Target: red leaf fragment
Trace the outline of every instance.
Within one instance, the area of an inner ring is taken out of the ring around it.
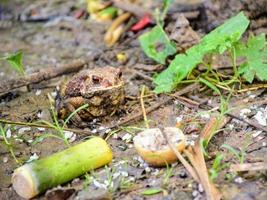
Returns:
[[[136,24],[132,26],[131,30],[135,32],[136,32],[143,29],[147,26],[152,23],[152,20],[150,15],[149,14],[145,14]]]

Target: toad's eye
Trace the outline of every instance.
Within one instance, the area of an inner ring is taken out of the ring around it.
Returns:
[[[120,70],[118,74],[119,78],[123,77],[122,76],[122,72]]]
[[[100,84],[100,82],[101,82],[103,78],[99,76],[95,75],[93,75],[92,78],[93,83],[96,84]]]

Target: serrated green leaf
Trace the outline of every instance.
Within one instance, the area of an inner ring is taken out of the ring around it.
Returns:
[[[162,64],[165,64],[165,61],[167,57],[176,53],[176,49],[171,42],[161,26],[155,26],[152,30],[140,36],[139,39],[142,48],[148,57],[149,57]]]
[[[202,62],[204,55],[212,53],[222,53],[226,50],[232,47],[240,38],[248,26],[249,25],[249,21],[243,13],[244,12],[240,12],[239,14],[233,17],[217,28],[204,37],[199,44],[192,47],[185,52],[185,54],[180,54],[176,55],[175,59],[170,63],[169,67],[160,74],[153,80],[156,85],[155,92],[157,93],[168,92],[172,91],[183,79],[187,77],[187,76],[198,64]]]
[[[238,70],[239,74],[242,74],[245,79],[250,83],[254,80],[255,76],[259,78],[262,82],[263,81],[267,80],[267,70],[266,55],[265,34],[260,34],[262,35],[254,36],[250,36],[247,42],[247,44],[238,44],[236,47],[236,55],[241,57],[245,57],[246,58],[245,62],[241,64]]]
[[[26,73],[24,71],[24,67],[22,61],[23,56],[23,52],[21,51],[17,51],[16,53],[8,55],[9,56],[4,57],[5,60],[9,63],[12,68],[18,72],[18,73],[22,74]]]
[[[152,189],[148,189],[142,192],[141,194],[146,195],[152,195],[157,194],[163,191],[161,190],[163,189],[154,188],[150,188]]]

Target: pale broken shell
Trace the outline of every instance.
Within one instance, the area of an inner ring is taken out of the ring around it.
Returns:
[[[145,131],[141,132],[136,136],[134,138],[134,145],[138,153],[149,165],[154,166],[164,166],[168,163],[169,164],[176,162],[178,159],[174,152],[171,149],[167,142],[167,141],[159,128],[154,128],[150,129],[146,129]],[[167,127],[162,130],[165,132],[168,139],[172,144],[174,144],[178,151],[180,152],[185,148],[186,140],[185,136],[181,130],[175,127]]]

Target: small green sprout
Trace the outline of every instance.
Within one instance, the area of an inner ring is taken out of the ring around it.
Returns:
[[[12,54],[8,54],[8,55],[1,58],[0,59],[0,60],[4,60],[8,62],[11,67],[18,73],[22,75],[25,75],[25,71],[23,63],[23,52],[20,50]]]

